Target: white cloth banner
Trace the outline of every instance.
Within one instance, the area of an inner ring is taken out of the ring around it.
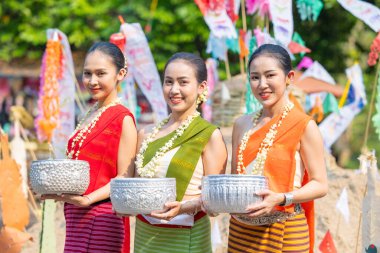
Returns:
[[[342,190],[342,192],[336,204],[336,208],[340,211],[344,218],[347,224],[349,224],[349,217],[350,215],[348,201],[348,196],[347,192],[346,187]]]
[[[168,116],[167,107],[163,94],[161,81],[151,52],[147,40],[139,23],[128,24],[127,22],[121,25],[120,31],[126,36],[126,57],[128,61],[129,69],[133,77],[148,100],[149,101],[158,121],[162,120]]]
[[[274,37],[286,46],[291,42],[294,28],[292,10],[292,0],[270,0],[269,2],[274,31]]]
[[[319,124],[319,129],[323,137],[324,145],[328,150],[347,128],[354,118],[360,111],[356,103],[352,103],[345,106],[340,109],[339,113],[331,113],[327,118],[323,120],[321,124]]]
[[[337,113],[333,113],[328,116],[319,126],[319,128],[323,137],[324,141],[325,148],[329,149],[332,145],[341,135],[347,128],[352,121],[355,116],[361,111],[366,102],[365,88],[363,80],[362,72],[359,65],[356,64],[346,70],[347,77],[351,80],[352,87],[354,88],[355,98],[354,102],[345,106]]]
[[[360,19],[373,29],[376,33],[380,31],[380,9],[377,7],[369,3],[363,1],[357,0],[338,0],[338,1],[342,6],[344,8],[350,12],[355,16]]]
[[[124,79],[121,84],[122,89],[121,96],[122,102],[131,112],[135,117],[136,118],[137,110],[136,112],[137,102],[135,85],[135,81],[132,76],[131,72],[128,72],[126,77]]]
[[[66,147],[69,137],[73,133],[75,126],[75,78],[74,66],[69,42],[65,34],[57,29],[48,29],[47,32],[48,39],[52,39],[53,37],[58,35],[58,37],[63,47],[62,49],[63,61],[63,72],[62,79],[59,80],[59,99],[60,107],[59,105],[60,112],[59,125],[54,131],[52,140],[52,144],[54,148],[55,158],[62,159],[66,157]]]
[[[334,85],[336,84],[335,80],[333,78],[327,71],[318,61],[314,61],[312,65],[304,72],[300,78],[300,80],[301,80],[307,77],[312,77],[316,79],[321,80]]]
[[[225,9],[217,12],[208,10],[204,17],[205,21],[210,29],[214,36],[218,38],[237,38],[237,33],[235,27],[227,13]]]
[[[361,99],[364,106],[365,105],[367,104],[365,89],[365,85],[364,84],[362,71],[359,65],[360,64],[355,63],[352,67],[346,69],[346,74],[349,80],[351,80],[351,85],[353,86],[355,93],[355,102],[359,104]]]

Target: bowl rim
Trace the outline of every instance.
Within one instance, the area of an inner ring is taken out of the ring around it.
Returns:
[[[254,178],[267,179],[267,177],[262,175],[256,175],[238,174],[219,174],[215,175],[209,175],[203,176],[203,179],[210,178],[242,178]]]
[[[43,160],[36,160],[31,162],[32,166],[34,164],[40,163],[53,162],[69,162],[80,163],[89,164],[89,162],[84,160],[65,159],[45,159]]]
[[[165,178],[167,177],[161,178],[148,178],[134,177],[130,177],[128,178],[113,178],[112,177],[111,182],[115,181],[114,182],[132,181],[138,182],[138,181],[142,182],[147,181],[172,181],[176,182],[176,178]]]

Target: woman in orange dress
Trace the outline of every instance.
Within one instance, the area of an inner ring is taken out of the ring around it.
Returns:
[[[263,202],[246,207],[248,214],[231,216],[228,246],[228,252],[268,252],[272,253],[289,252],[313,252],[314,225],[313,206],[313,200],[324,196],[327,192],[327,181],[322,138],[317,125],[310,117],[299,110],[288,100],[287,87],[295,75],[292,69],[290,57],[285,49],[277,45],[266,44],[259,47],[250,57],[248,65],[251,89],[263,108],[252,115],[244,115],[235,122],[232,138],[233,153],[232,160],[232,173],[239,174],[253,174],[267,176],[270,189],[257,193],[263,197]]]
[[[120,218],[114,212],[109,198],[110,192],[110,179],[117,177],[132,177],[134,172],[134,158],[136,153],[137,133],[133,116],[128,109],[123,106],[117,96],[117,87],[126,74],[125,60],[123,54],[117,46],[107,42],[98,42],[89,49],[84,63],[83,82],[93,99],[97,102],[77,127],[67,145],[67,158],[88,161],[90,165],[90,184],[84,195],[43,195],[44,200],[49,198],[65,202],[66,236],[64,252],[130,252],[130,244],[129,221],[128,217]]]

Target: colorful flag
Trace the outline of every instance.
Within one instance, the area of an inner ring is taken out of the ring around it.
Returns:
[[[375,107],[376,109],[376,113],[373,117],[372,120],[375,127],[375,130],[378,135],[378,139],[380,140],[380,73],[378,73],[377,88],[377,95]]]
[[[338,1],[342,6],[344,8],[350,12],[355,16],[360,19],[373,29],[376,32],[380,32],[380,9],[377,7],[371,4],[364,1],[356,0],[338,0]]]
[[[323,253],[337,253],[337,251],[335,247],[333,239],[329,230],[328,230],[325,235],[319,246],[319,250]]]
[[[301,80],[307,77],[312,77],[316,79],[324,81],[331,84],[336,84],[335,80],[333,78],[326,70],[318,61],[314,61],[312,65],[306,70],[300,78]]]
[[[338,210],[343,216],[347,224],[349,223],[349,219],[350,215],[348,201],[348,196],[347,191],[345,186],[336,204],[336,207]]]
[[[209,27],[211,31],[215,36],[215,37],[222,38],[238,38],[237,33],[234,25],[231,20],[227,14],[226,10],[224,9],[219,12],[211,11],[207,11],[206,15],[204,17],[206,23]]]
[[[309,57],[306,56],[302,58],[302,59],[297,66],[297,69],[300,70],[303,68],[307,69],[311,66],[313,65],[313,60]]]
[[[275,38],[283,44],[287,46],[291,42],[293,33],[293,25],[292,4],[292,0],[272,0],[268,2],[270,6],[270,11],[272,18],[274,33]]]
[[[129,65],[129,70],[147,99],[150,103],[153,110],[156,116],[156,120],[160,121],[167,117],[168,114],[165,100],[163,96],[162,86],[159,74],[151,52],[147,40],[139,23],[128,24],[127,22],[121,25],[120,31],[125,35],[127,40],[126,47],[126,55]]]
[[[47,32],[48,38],[52,38],[54,35],[54,33],[58,34],[59,40],[62,47],[62,55],[63,59],[62,66],[62,77],[58,80],[59,88],[58,86],[59,98],[59,124],[55,130],[53,136],[52,140],[52,144],[54,148],[55,157],[59,159],[66,158],[66,145],[68,140],[70,136],[73,132],[75,128],[75,83],[77,82],[75,74],[74,67],[70,45],[68,39],[64,33],[57,29],[48,29]]]
[[[269,3],[271,1],[267,0],[247,0],[246,3],[247,13],[251,15],[258,11],[259,16],[262,18],[266,17],[264,16],[269,16],[270,20],[271,19]]]
[[[331,112],[335,112],[335,113],[339,112],[338,102],[337,101],[335,97],[335,96],[328,92],[323,102],[323,110],[324,114],[330,113]]]
[[[227,60],[227,53],[228,49],[227,48],[226,39],[224,38],[218,38],[213,35],[213,33],[210,33],[209,36],[206,52],[212,55],[212,58],[217,59],[219,59],[225,61]]]

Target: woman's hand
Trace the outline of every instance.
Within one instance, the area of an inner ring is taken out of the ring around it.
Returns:
[[[270,214],[275,207],[282,203],[284,199],[284,195],[281,193],[276,193],[272,191],[268,190],[264,190],[257,193],[256,194],[263,197],[263,201],[262,202],[251,205],[248,206],[246,210],[248,211],[248,216],[253,217],[257,217],[263,215]]]
[[[90,206],[91,202],[90,198],[83,196],[79,195],[67,194],[62,194],[58,195],[54,194],[45,194],[47,195],[42,195],[41,198],[42,200],[49,199],[53,199],[56,201],[60,201],[72,204],[79,207],[86,207]]]
[[[150,216],[155,217],[153,218],[161,219],[169,221],[179,214],[180,214],[181,204],[182,206],[181,202],[176,201],[174,202],[169,202],[165,204],[165,208],[163,210],[155,211],[151,212]]]

